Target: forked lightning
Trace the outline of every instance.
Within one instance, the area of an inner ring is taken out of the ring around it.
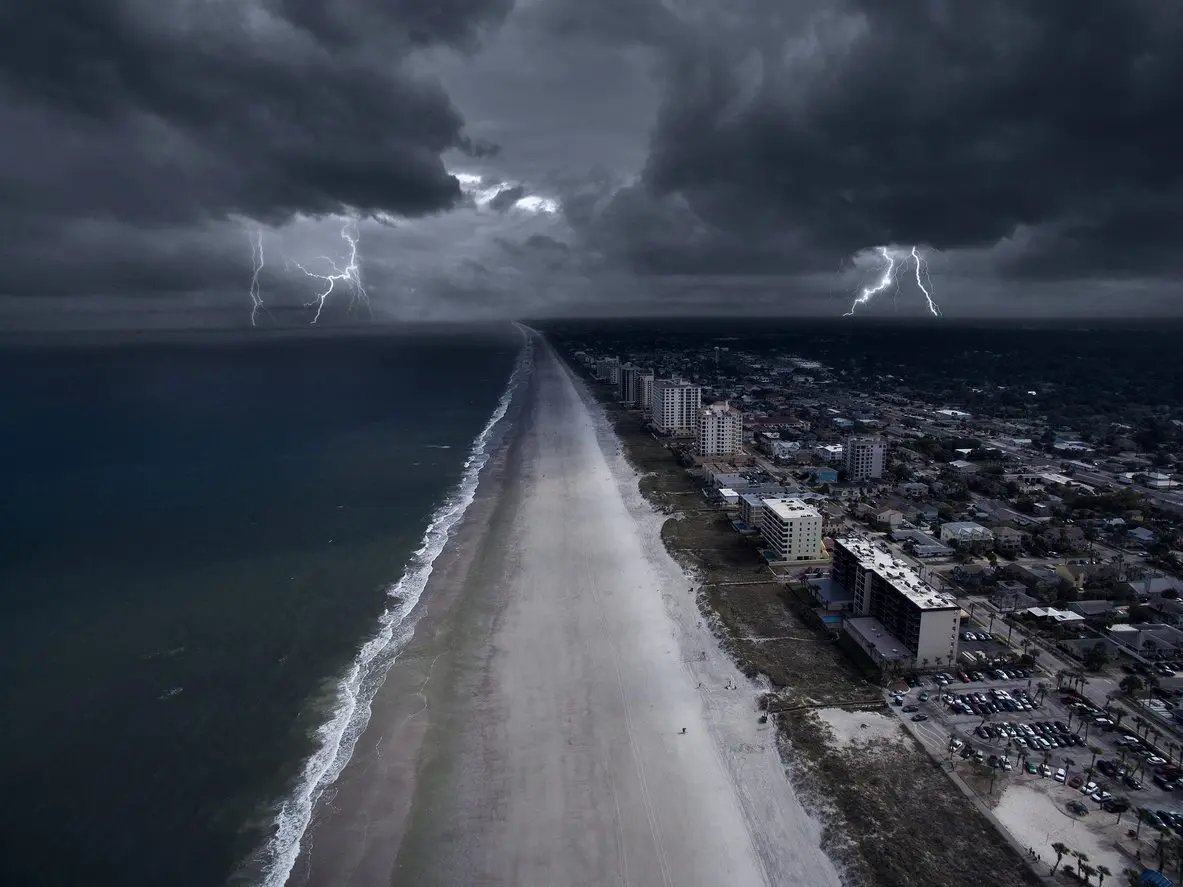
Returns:
[[[310,271],[298,263],[294,263],[306,276],[318,279],[324,282],[324,289],[315,297],[305,304],[307,308],[315,306],[316,311],[311,323],[316,324],[319,320],[328,296],[333,292],[337,283],[348,284],[352,290],[350,304],[351,308],[360,302],[372,313],[368,296],[361,279],[361,274],[358,253],[359,234],[355,220],[346,220],[341,229],[340,235],[349,245],[349,256],[344,268],[326,256],[321,257],[332,269],[332,274],[319,274]]]
[[[931,294],[931,280],[928,273],[927,263],[915,245],[911,247],[910,253],[902,256],[887,246],[878,246],[877,250],[887,264],[881,277],[874,285],[864,287],[855,298],[850,308],[843,316],[853,316],[857,308],[868,303],[877,295],[894,286],[898,289],[897,271],[911,258],[914,266],[915,278],[918,287],[924,295],[928,309],[933,317],[940,317],[941,313]]]

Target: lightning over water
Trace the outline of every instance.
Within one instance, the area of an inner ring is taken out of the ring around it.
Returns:
[[[348,244],[348,259],[343,267],[325,255],[320,258],[332,268],[332,273],[322,274],[310,271],[302,265],[295,263],[297,268],[307,276],[323,282],[323,288],[313,299],[306,303],[306,307],[315,307],[316,311],[311,323],[316,324],[319,320],[327,299],[334,291],[338,283],[349,286],[351,290],[350,309],[354,307],[360,302],[372,314],[369,298],[362,282],[358,251],[359,235],[356,220],[347,220],[341,228],[340,235]]]
[[[881,276],[875,284],[863,287],[852,303],[849,310],[842,316],[847,317],[853,316],[858,308],[867,304],[876,296],[894,286],[894,298],[898,297],[899,287],[898,272],[905,267],[910,258],[914,267],[916,284],[925,297],[927,309],[935,317],[941,317],[941,312],[931,295],[932,286],[926,261],[916,246],[911,246],[909,253],[902,253],[887,246],[877,246],[876,250],[886,264]]]
[[[261,290],[259,278],[261,272],[265,265],[262,231],[261,229],[255,229],[250,236],[252,248],[252,258],[253,272],[249,292],[252,301],[251,320],[251,325],[255,327],[259,311],[265,309],[261,296]]]

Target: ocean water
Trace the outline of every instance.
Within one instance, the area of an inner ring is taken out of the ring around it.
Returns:
[[[0,677],[4,722],[0,735],[0,883],[7,885],[159,885],[204,887],[231,882],[281,884],[318,791],[339,770],[365,718],[368,700],[402,635],[430,563],[471,496],[476,472],[493,441],[523,342],[515,328],[252,337],[0,348],[0,460],[5,480],[0,511]]]

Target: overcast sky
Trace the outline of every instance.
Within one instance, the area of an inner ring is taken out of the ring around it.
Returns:
[[[1161,0],[343,0],[39,0],[0,6],[0,323],[7,327],[250,323],[253,237],[262,237],[259,323],[308,322],[321,282],[306,276],[345,268],[350,253],[341,226],[356,219],[362,277],[376,318],[419,319],[702,313],[842,316],[860,290],[882,279],[881,245],[903,260],[915,244],[928,260],[933,296],[947,318],[992,315],[1122,316],[1183,313],[1183,4]],[[911,265],[902,267],[899,283],[859,308],[859,313],[927,314]],[[341,283],[326,303],[325,322],[339,318],[353,300]]]

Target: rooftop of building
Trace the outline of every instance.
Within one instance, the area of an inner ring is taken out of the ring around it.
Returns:
[[[872,647],[880,660],[907,660],[913,656],[902,642],[893,635],[880,620],[872,616],[857,616],[846,619],[844,623],[846,630],[861,637],[867,646]]]
[[[852,554],[863,568],[873,571],[922,609],[949,609],[957,606],[953,597],[934,588],[922,579],[910,565],[892,553],[885,543],[877,543],[863,537],[847,536],[835,541]]]
[[[728,402],[724,401],[701,407],[701,412],[705,414],[727,415],[730,414],[741,414],[741,411],[732,406]]]
[[[798,498],[768,498],[764,500],[765,508],[784,520],[790,520],[799,517],[816,517],[820,519],[821,515],[813,506]]]

